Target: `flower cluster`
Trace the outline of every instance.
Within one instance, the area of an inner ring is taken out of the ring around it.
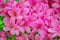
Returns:
[[[4,16],[4,20],[3,18],[4,23],[4,27],[2,31],[1,33],[0,31],[0,40],[9,40],[7,39],[6,38],[6,37],[10,37],[12,40],[60,40],[60,36],[59,38],[60,34],[60,1],[58,0],[7,0],[9,1],[5,0],[0,0],[0,16]],[[11,38],[13,36],[11,35],[16,35],[16,38],[15,36],[16,39],[12,38],[14,39]]]

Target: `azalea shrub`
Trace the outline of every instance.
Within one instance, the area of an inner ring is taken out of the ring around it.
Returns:
[[[60,0],[0,0],[0,40],[60,40]]]

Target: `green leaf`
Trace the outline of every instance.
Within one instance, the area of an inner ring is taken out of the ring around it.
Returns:
[[[16,35],[13,35],[11,38],[7,36],[7,40],[16,40]]]
[[[12,40],[15,40],[16,37],[14,36],[13,35]]]
[[[57,37],[52,38],[53,40],[60,39],[60,36],[55,36]]]
[[[17,2],[19,2],[19,0],[14,0]]]
[[[2,16],[0,16],[0,20],[3,20],[4,17]]]
[[[0,25],[3,23],[1,19],[0,21]]]
[[[1,32],[4,26],[3,18],[5,17],[1,16],[0,17],[0,32]]]
[[[7,3],[9,0],[6,0]]]
[[[56,40],[56,38],[53,38],[53,40]]]
[[[7,40],[11,40],[11,38],[9,37],[7,37]]]
[[[12,40],[16,40],[16,34],[12,36]]]
[[[2,32],[2,28],[0,28],[0,32]]]

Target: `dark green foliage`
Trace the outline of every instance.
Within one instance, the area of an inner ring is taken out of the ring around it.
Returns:
[[[19,0],[14,0],[17,2],[19,2]]]
[[[7,40],[16,40],[16,35],[13,35],[11,38],[7,36]]]
[[[4,26],[3,18],[5,17],[0,16],[0,32],[1,32]]]

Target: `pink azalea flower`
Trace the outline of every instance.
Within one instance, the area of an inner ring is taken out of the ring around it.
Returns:
[[[0,16],[4,16],[4,20],[3,18],[4,22],[4,28],[3,29],[4,31],[0,32],[0,40],[6,40],[6,36],[12,37],[11,36],[15,34],[16,34],[16,40],[35,40],[33,39],[38,40],[53,40],[51,39],[57,36],[60,36],[60,1],[58,0],[19,0],[19,2],[18,2],[14,0],[10,0],[6,3],[5,1],[7,0],[0,0]],[[5,31],[8,31],[10,32],[5,33]],[[26,32],[29,34],[24,33]],[[58,40],[58,38],[55,39]],[[31,29],[32,27],[32,31]]]
[[[0,31],[0,40],[6,40],[6,36],[3,30],[1,33]]]

